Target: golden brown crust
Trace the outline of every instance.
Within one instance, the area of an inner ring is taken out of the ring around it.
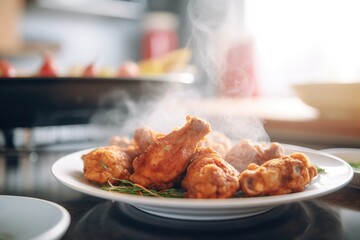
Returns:
[[[245,170],[249,164],[254,163],[260,165],[269,160],[274,158],[278,158],[284,155],[284,150],[282,146],[278,143],[274,142],[268,145],[264,144],[260,144],[254,143],[247,139],[243,139],[231,148],[225,155],[224,159],[237,169],[240,173]]]
[[[197,151],[187,169],[187,172],[182,182],[182,187],[186,190],[185,197],[192,198],[230,198],[238,191],[239,185],[238,176],[239,178],[239,172],[228,163],[216,152],[210,148],[202,148]]]
[[[110,146],[114,145],[115,146],[121,147],[122,150],[127,153],[127,154],[130,158],[132,160],[141,154],[142,152],[137,144],[134,140],[130,140],[130,139],[126,137],[116,136],[112,136],[114,137],[110,138],[109,143]]]
[[[317,174],[317,170],[311,163],[308,157],[302,153],[293,153],[293,154],[270,160],[260,166],[256,164],[250,164],[247,169],[240,174],[239,182],[241,190],[248,196],[271,195],[278,195],[304,191],[305,188]]]
[[[214,131],[208,135],[199,145],[201,147],[210,147],[217,152],[220,156],[224,157],[229,150],[230,150],[232,146],[232,142],[231,141],[226,135],[222,133],[217,131]]]
[[[104,184],[109,182],[113,183],[117,181],[113,178],[122,179],[128,179],[132,171],[132,167],[130,158],[123,150],[120,146],[110,146],[100,147],[82,156],[84,164],[84,177],[89,180],[96,182],[100,184]]]
[[[179,129],[174,130],[167,135],[158,139],[145,150],[146,151],[133,161],[134,174],[131,175],[130,180],[147,188],[165,189],[173,186],[174,182],[178,180],[185,170],[189,162],[191,157],[194,153],[199,142],[203,137],[211,131],[208,123],[201,119],[194,117],[187,117],[187,122],[185,126]]]
[[[141,128],[137,128],[134,132],[134,136],[133,137],[135,142],[139,147],[140,151],[143,152],[159,138],[164,136],[164,134],[158,132],[148,127],[139,127]]]

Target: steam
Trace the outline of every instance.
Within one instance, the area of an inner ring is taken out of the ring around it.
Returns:
[[[201,0],[189,1],[188,10],[190,24],[193,26],[191,43],[193,44],[196,58],[196,60],[206,76],[215,88],[215,94],[226,96],[236,96],[247,97],[252,95],[254,91],[253,61],[252,51],[253,51],[249,36],[245,28],[244,19],[244,1],[240,0],[215,0],[211,1]]]
[[[166,133],[169,132],[176,127],[184,124],[186,116],[188,113],[187,109],[181,106],[180,101],[186,97],[188,93],[180,92],[176,85],[171,87],[167,86],[157,86],[156,94],[145,94],[149,92],[153,92],[155,86],[151,86],[151,81],[150,84],[139,83],[138,93],[136,95],[130,94],[126,89],[116,90],[104,96],[100,100],[99,105],[101,109],[105,107],[105,110],[98,111],[92,118],[91,122],[99,125],[110,126],[118,126],[118,131],[112,134],[115,135],[131,136],[136,128],[143,126],[147,126],[152,128],[157,131]]]
[[[269,142],[268,137],[264,129],[261,119],[237,114],[239,106],[231,100],[227,102],[226,112],[219,106],[204,105],[202,101],[206,101],[203,90],[208,86],[212,86],[215,90],[210,97],[218,97],[216,89],[224,88],[221,76],[230,69],[227,60],[228,52],[234,44],[244,40],[243,21],[243,1],[233,0],[190,0],[188,7],[188,17],[192,27],[190,45],[198,70],[205,73],[205,77],[200,79],[200,88],[184,86],[180,89],[166,88],[160,90],[161,94],[155,98],[151,96],[143,99],[134,99],[125,91],[118,91],[111,94],[102,102],[117,102],[116,108],[106,112],[102,112],[93,118],[95,123],[101,121],[105,124],[119,125],[119,131],[113,134],[122,135],[131,135],[134,130],[141,126],[147,126],[164,133],[168,133],[175,128],[183,126],[187,115],[197,116],[205,119],[211,124],[212,130],[222,132],[235,141],[246,138],[256,142]],[[230,71],[237,73],[232,75],[235,79],[229,79],[234,83],[227,93],[248,96],[253,90],[249,84],[249,79],[243,65],[232,63]],[[149,92],[145,89],[140,92]]]
[[[251,41],[245,27],[244,18],[244,0],[191,0],[188,5],[188,13],[190,25],[192,26],[191,42],[196,61],[201,71],[205,74],[206,84],[214,86],[213,95],[219,98],[238,97],[248,97],[254,95],[255,87],[254,73],[252,68],[254,63]],[[241,116],[241,114],[236,115],[236,112],[246,112],[238,110],[238,105],[230,99],[226,104],[228,113],[223,113],[222,109],[215,109],[218,107],[214,105],[212,111],[219,111],[224,114],[211,119],[212,123],[213,129],[224,133],[235,141],[239,139],[246,138],[256,142],[269,142],[269,138],[264,128],[262,120],[257,117]]]

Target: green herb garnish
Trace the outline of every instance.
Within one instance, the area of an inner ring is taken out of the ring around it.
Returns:
[[[170,151],[170,147],[169,146],[165,146],[163,149],[164,151],[168,151],[169,152]]]
[[[316,166],[318,174],[321,174],[326,173],[325,169],[323,168],[318,167]]]
[[[180,189],[171,188],[163,190],[158,191],[153,189],[148,189],[138,184],[133,183],[127,180],[126,180],[114,179],[120,183],[116,185],[115,185],[108,182],[109,185],[103,186],[102,187],[103,190],[122,193],[137,195],[143,196],[147,196],[163,198],[163,197],[170,198],[183,198],[183,191],[179,190]]]
[[[106,164],[102,161],[100,159],[99,163],[100,161],[100,165],[104,168],[102,169],[107,169],[107,168]]]
[[[360,169],[360,162],[352,162],[354,163],[349,163],[349,164],[351,167],[356,169]]]

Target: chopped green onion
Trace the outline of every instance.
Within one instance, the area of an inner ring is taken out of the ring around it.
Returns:
[[[105,169],[107,169],[107,168],[106,164],[102,161],[101,160],[99,161],[101,166]]]
[[[323,168],[318,167],[316,166],[318,174],[321,174],[326,173],[325,169]]]

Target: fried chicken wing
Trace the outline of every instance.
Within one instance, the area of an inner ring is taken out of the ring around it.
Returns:
[[[308,157],[302,153],[294,153],[288,156],[283,156],[279,158],[270,160],[260,166],[256,164],[250,164],[247,169],[240,174],[239,181],[241,190],[249,196],[270,195],[278,195],[304,191],[305,188],[317,174],[317,170],[311,163]]]
[[[218,153],[219,153],[220,156],[224,157],[229,150],[231,149],[232,145],[232,143],[230,139],[224,134],[220,132],[216,131],[215,131],[211,133],[200,143],[201,148],[202,147],[210,147]]]
[[[129,138],[120,136],[112,136],[114,137],[110,138],[109,143],[110,146],[113,145],[121,147],[122,150],[127,153],[127,154],[130,158],[132,160],[136,157],[140,155],[142,152],[141,150],[137,144],[134,140],[130,140]]]
[[[260,165],[269,160],[275,158],[279,158],[284,154],[284,150],[282,146],[278,143],[274,142],[268,146],[265,144],[256,144],[247,139],[243,139],[238,143],[231,148],[225,155],[224,159],[237,169],[240,172],[244,171],[250,163],[254,163]]]
[[[182,182],[182,187],[186,190],[185,197],[192,198],[229,198],[235,195],[239,188],[239,172],[222,158],[217,152],[210,148],[200,148],[194,155],[187,169],[187,172]]]
[[[84,165],[84,177],[89,180],[102,184],[109,182],[113,183],[117,181],[113,178],[128,180],[132,172],[132,167],[130,158],[122,148],[118,146],[113,145],[109,146],[100,147],[82,156],[83,161]]]
[[[130,146],[135,144],[134,141],[130,140],[128,137],[124,137],[115,135],[116,136],[111,137],[109,141],[109,145],[114,145],[124,148],[126,148]]]
[[[148,127],[140,127],[142,128],[137,128],[134,132],[134,140],[137,144],[138,145],[141,152],[143,152],[152,144],[159,138],[164,136],[164,134],[158,132]]]
[[[183,173],[186,169],[191,158],[194,153],[199,142],[206,135],[210,132],[210,125],[204,120],[195,117],[187,116],[187,123],[182,128],[173,130],[172,132],[158,139],[145,150],[146,151],[133,161],[134,173],[130,176],[130,180],[145,187],[157,189],[163,189],[172,187],[174,183]]]
[[[265,162],[272,159],[282,157],[280,156],[284,156],[285,152],[285,151],[282,145],[279,145],[281,144],[277,142],[273,142],[268,146],[264,145],[263,150],[264,148],[263,162]]]

